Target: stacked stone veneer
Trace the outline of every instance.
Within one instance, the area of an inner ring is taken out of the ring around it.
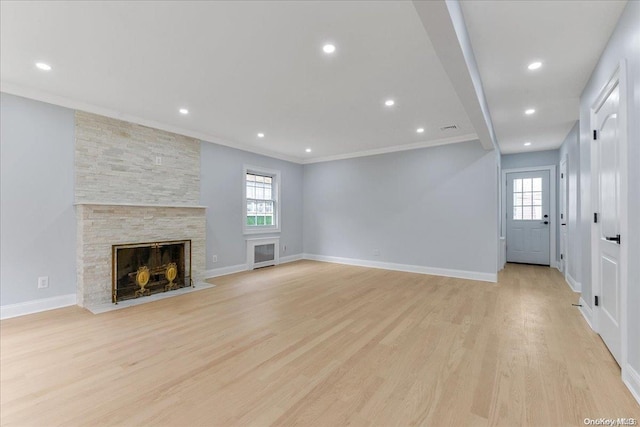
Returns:
[[[200,142],[194,139],[118,120],[82,112],[76,112],[76,172],[77,260],[78,304],[85,307],[110,303],[112,296],[112,245],[173,240],[191,240],[192,262],[192,276],[195,282],[202,278],[205,267],[205,244],[206,224],[204,208],[198,207],[200,186]],[[157,156],[162,157],[162,165],[156,165]]]
[[[195,139],[131,123],[82,112],[76,112],[76,134],[75,163],[76,172],[75,189],[75,202],[125,203],[175,205],[198,205],[200,200],[200,143]],[[161,157],[162,165],[156,165],[156,157]]]

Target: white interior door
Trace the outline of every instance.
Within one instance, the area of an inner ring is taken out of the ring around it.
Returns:
[[[620,230],[620,130],[618,117],[619,111],[619,85],[615,84],[605,97],[603,102],[594,112],[595,135],[593,143],[595,156],[594,163],[596,170],[593,175],[597,185],[597,198],[596,202],[598,219],[594,226],[594,230],[596,238],[594,274],[593,278],[598,302],[598,330],[603,340],[616,360],[621,363],[621,283],[620,247],[621,243]]]
[[[549,213],[549,170],[544,170],[527,172],[516,172],[507,174],[507,225],[506,229],[507,247],[507,262],[524,263],[546,265],[550,265],[550,233],[551,219]]]
[[[566,276],[567,268],[567,260],[568,256],[567,245],[567,238],[568,220],[567,216],[568,206],[568,196],[567,161],[566,155],[560,164],[560,183],[559,187],[560,207],[560,212],[559,216],[560,224],[560,258],[559,265],[560,269]]]

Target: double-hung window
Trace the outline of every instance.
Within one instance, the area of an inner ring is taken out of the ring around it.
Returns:
[[[245,201],[244,230],[245,234],[277,232],[280,231],[279,216],[279,190],[280,172],[266,169],[251,167],[245,167],[244,174],[244,197]]]

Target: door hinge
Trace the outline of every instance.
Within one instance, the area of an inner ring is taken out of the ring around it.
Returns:
[[[561,212],[561,219],[563,219],[563,214]]]
[[[597,130],[593,130],[593,140],[597,140]]]
[[[561,254],[561,260],[563,260],[563,254]]]
[[[594,296],[594,302],[595,306],[599,306],[599,298],[598,296]]]
[[[594,213],[594,223],[598,223],[598,213]]]
[[[562,172],[561,174],[561,178],[564,178],[564,174]]]

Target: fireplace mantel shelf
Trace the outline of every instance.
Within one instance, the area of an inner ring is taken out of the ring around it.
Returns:
[[[175,205],[153,204],[125,203],[110,202],[75,202],[73,206],[114,206],[137,207],[144,207],[167,208],[177,208],[200,209],[206,209],[206,206],[196,205]]]

